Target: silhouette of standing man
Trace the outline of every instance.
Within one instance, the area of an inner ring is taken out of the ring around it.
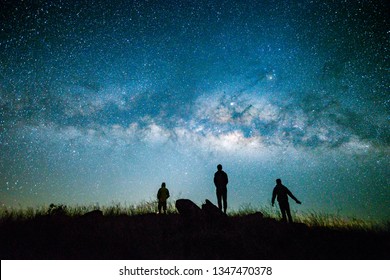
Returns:
[[[276,179],[276,185],[273,190],[272,199],[272,206],[274,206],[274,202],[276,197],[279,204],[280,210],[282,214],[282,221],[286,222],[286,214],[288,218],[288,220],[291,224],[293,222],[290,210],[290,208],[288,200],[288,196],[289,196],[299,204],[301,204],[301,203],[291,192],[288,188],[283,185],[281,179]]]
[[[222,211],[222,200],[223,202],[223,210],[226,215],[227,203],[227,191],[228,177],[226,173],[222,170],[222,165],[218,163],[217,167],[218,171],[214,174],[214,183],[216,187],[216,193],[218,202],[218,206],[221,211]]]
[[[163,182],[160,189],[159,189],[157,194],[158,204],[158,211],[160,215],[163,212],[161,211],[162,209],[165,215],[167,208],[167,200],[170,196],[169,191],[166,187],[166,183],[164,182]]]

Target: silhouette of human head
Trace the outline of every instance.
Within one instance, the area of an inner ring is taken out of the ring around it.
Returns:
[[[223,165],[219,164],[218,163],[217,168],[220,172],[222,170],[222,166]]]
[[[277,185],[281,185],[282,183],[281,179],[276,179],[276,183]]]
[[[165,188],[166,187],[166,183],[164,181],[161,186],[161,187]]]

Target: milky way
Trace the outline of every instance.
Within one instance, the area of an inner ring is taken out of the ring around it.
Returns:
[[[298,211],[335,213],[367,219],[388,219],[390,215],[390,164],[389,24],[386,16],[389,6],[382,1],[119,1],[2,1],[0,15],[0,153],[0,202],[4,207],[35,206],[57,203],[80,205],[121,203],[130,204],[153,200],[161,183],[165,181],[173,199],[188,198],[200,205],[206,198],[216,202],[213,174],[220,162],[229,176],[228,194],[229,210],[251,206],[256,207],[269,206],[275,179],[279,177],[303,204],[293,208]]]

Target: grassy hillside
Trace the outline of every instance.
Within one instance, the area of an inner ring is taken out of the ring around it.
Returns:
[[[205,217],[189,219],[179,215],[171,204],[167,215],[156,215],[154,203],[145,202],[138,205],[125,207],[118,204],[107,207],[87,206],[67,207],[63,205],[53,205],[36,209],[12,210],[2,209],[0,224],[0,259],[390,259],[390,231],[387,225],[314,213],[299,216],[295,215],[296,224],[285,224],[279,221],[275,210],[271,209],[256,209],[246,207],[223,218],[213,219]],[[89,215],[83,215],[93,210],[98,210]]]

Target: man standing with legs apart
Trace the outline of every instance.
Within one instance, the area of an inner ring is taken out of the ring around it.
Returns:
[[[222,165],[218,163],[217,170],[219,170],[215,173],[214,178],[214,183],[216,187],[216,192],[218,204],[219,209],[222,211],[222,200],[223,202],[223,211],[226,215],[227,203],[227,191],[228,177],[226,173],[222,170]]]
[[[276,185],[274,188],[272,196],[272,206],[274,206],[274,202],[276,197],[282,214],[282,221],[285,222],[287,221],[286,216],[287,214],[288,220],[291,224],[293,222],[292,218],[289,204],[288,200],[288,196],[289,196],[299,204],[301,204],[301,203],[291,192],[288,188],[283,185],[281,179],[276,179]]]

